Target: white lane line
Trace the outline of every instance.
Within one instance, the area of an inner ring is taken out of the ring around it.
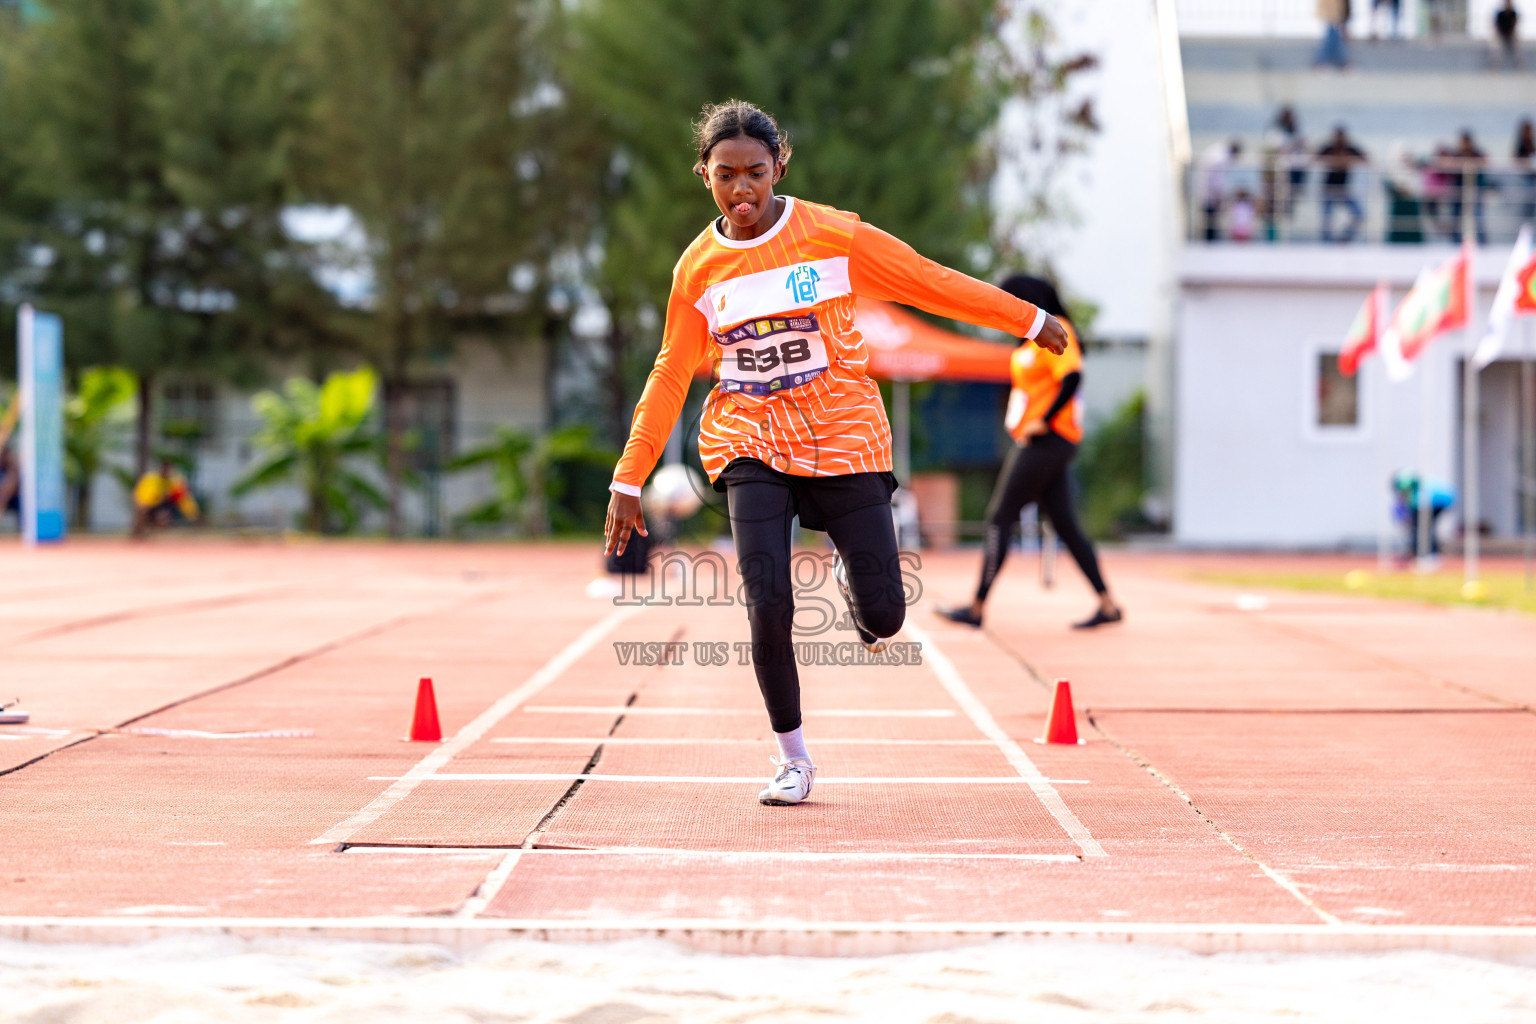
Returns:
[[[153,737],[210,739],[220,740],[235,739],[283,738],[311,738],[315,736],[314,730],[274,730],[239,732],[214,732],[185,729],[169,729],[145,727],[130,727],[111,731],[123,734],[129,734]]]
[[[703,850],[644,847],[607,847],[572,849],[550,848],[523,849],[519,848],[397,847],[359,845],[346,847],[346,854],[399,854],[412,855],[437,853],[455,855],[497,853],[503,852],[531,856],[577,857],[598,856],[670,857],[683,859],[782,860],[801,862],[940,861],[983,861],[1069,863],[1081,863],[1082,856],[1071,854],[1015,853],[950,853],[903,851],[850,851]],[[474,916],[461,912],[459,916]]]
[[[921,646],[925,659],[945,689],[983,734],[993,741],[1018,774],[1030,782],[1032,791],[1044,807],[1079,847],[1085,857],[1104,858],[1109,855],[1065,804],[1049,780],[1043,776],[1021,747],[998,725],[990,712],[971,690],[947,656],[935,645],[928,633],[908,620],[903,629]]]
[[[760,746],[767,742],[762,738],[716,738],[628,737],[603,736],[599,737],[494,737],[490,743],[540,745],[572,745],[590,747],[600,744],[607,746],[626,745],[643,745],[694,746],[707,744],[748,745]],[[819,736],[814,740],[818,747],[833,745],[950,746],[974,746],[993,747],[992,741],[983,739],[904,739],[882,738],[827,738]]]
[[[764,776],[727,777],[723,776],[640,775],[561,773],[434,773],[417,776],[417,781],[497,782],[504,781],[592,781],[635,783],[732,784],[762,784]],[[938,785],[1026,785],[1037,786],[1043,783],[1059,785],[1088,785],[1090,780],[1048,779],[1038,775],[1031,777],[1008,776],[1000,777],[850,777],[818,778],[815,783],[820,786],[854,784],[889,785],[933,784]],[[369,777],[369,781],[392,781],[411,777]]]
[[[526,713],[574,714],[587,713],[607,716],[618,715],[715,716],[724,715],[738,715],[765,716],[763,709],[684,707],[565,705],[561,706],[529,706],[522,709]],[[957,713],[952,709],[917,709],[854,708],[850,709],[807,709],[802,712],[804,717],[882,717],[937,718],[954,717]]]
[[[454,915],[457,919],[472,919],[478,917],[502,889],[519,861],[526,851],[520,847],[507,851],[495,869],[483,880],[474,893]]]
[[[621,622],[641,611],[642,607],[620,607],[586,630],[547,662],[521,685],[503,696],[464,727],[453,737],[437,747],[364,808],[311,841],[311,846],[344,843],[359,830],[373,822],[411,793],[421,782],[477,741],[505,717],[550,684]]]

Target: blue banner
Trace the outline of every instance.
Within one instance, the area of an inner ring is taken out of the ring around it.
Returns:
[[[21,522],[24,541],[31,543],[61,541],[65,533],[66,493],[64,466],[64,378],[62,321],[57,315],[37,312],[25,304],[19,312],[18,355],[21,413],[20,459],[22,470],[21,499]]]

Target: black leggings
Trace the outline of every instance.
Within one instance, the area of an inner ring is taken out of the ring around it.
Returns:
[[[1083,573],[1098,594],[1104,594],[1107,589],[1100,572],[1093,546],[1082,532],[1073,509],[1067,470],[1077,446],[1053,433],[1033,437],[1027,445],[1015,446],[1007,457],[987,510],[983,568],[976,593],[977,601],[985,601],[1006,557],[1009,544],[1023,507],[1038,501],[1041,512],[1047,515]]]
[[[801,726],[799,682],[794,650],[795,581],[791,567],[794,502],[790,488],[759,479],[728,483],[727,500],[751,632],[754,668],[774,732],[789,732]],[[826,530],[847,566],[850,586],[860,622],[879,637],[891,637],[901,628],[905,614],[905,602],[890,504],[877,504],[827,519]],[[799,583],[811,590],[823,582],[830,563],[822,558],[813,580],[803,571]],[[841,600],[825,619],[826,627],[842,614]],[[853,640],[853,633],[834,633],[833,640]]]

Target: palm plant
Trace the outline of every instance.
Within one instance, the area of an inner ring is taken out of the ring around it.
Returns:
[[[111,469],[126,486],[132,488],[132,479],[127,470],[103,464],[103,451],[113,428],[123,425],[130,416],[127,406],[137,393],[138,382],[133,373],[121,367],[93,367],[81,372],[77,391],[65,403],[65,477],[75,492],[74,525],[78,528],[88,527],[91,514],[92,483],[100,470]]]
[[[509,523],[527,535],[540,536],[550,532],[550,503],[561,497],[562,483],[555,469],[563,463],[608,461],[614,453],[596,442],[592,427],[573,424],[539,435],[511,427],[500,427],[484,446],[465,452],[448,464],[449,471],[484,466],[490,468],[494,490],[493,497],[458,516],[459,525],[483,525]]]
[[[294,480],[305,490],[304,529],[316,533],[348,532],[356,527],[366,507],[382,510],[388,505],[383,493],[355,468],[355,461],[361,456],[377,456],[381,450],[381,436],[371,422],[377,381],[374,371],[365,367],[355,371],[331,373],[321,386],[301,377],[286,381],[282,394],[267,390],[254,396],[251,406],[265,424],[252,440],[262,453],[260,462],[234,483],[231,493],[237,496]]]

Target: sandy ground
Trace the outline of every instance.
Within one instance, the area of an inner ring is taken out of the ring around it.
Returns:
[[[1536,968],[1419,951],[1370,955],[1287,956],[1251,954],[1200,956],[1171,950],[1064,943],[1003,942],[933,953],[877,958],[815,959],[723,956],[686,952],[654,941],[590,946],[508,941],[459,957],[432,946],[184,938],[128,947],[53,946],[0,942],[0,975],[7,993],[0,1005],[0,1021],[33,1024],[161,1024],[265,1021],[562,1022],[569,1024],[865,1020],[904,1024],[983,1024],[987,1022],[1295,1022],[1525,1022],[1536,1018]]]

